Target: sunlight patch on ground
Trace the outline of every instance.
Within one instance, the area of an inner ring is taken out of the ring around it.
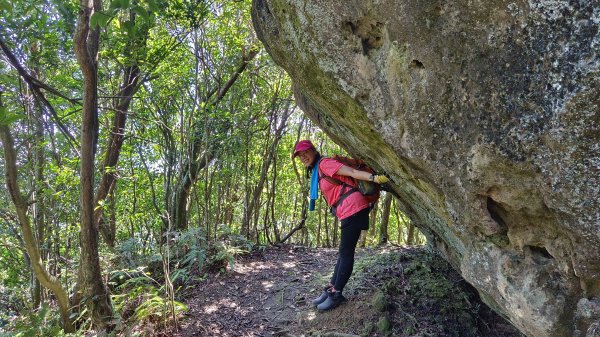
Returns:
[[[217,303],[211,304],[204,306],[202,311],[207,314],[211,314],[216,312],[223,307],[235,308],[239,307],[237,303],[225,298],[226,299],[222,299]]]
[[[296,263],[294,262],[285,262],[284,264],[283,262],[283,267],[286,268],[294,268],[296,267]]]
[[[274,265],[263,264],[265,263],[256,262],[258,263],[252,263],[244,265],[240,264],[236,264],[233,269],[236,272],[243,274],[253,273],[257,273],[258,271],[268,269],[272,269]]]
[[[271,281],[265,281],[261,282],[261,283],[265,289],[265,290],[269,290],[273,287],[274,283]]]
[[[203,311],[204,313],[209,314],[215,313],[219,308],[220,307],[214,304],[212,304],[210,305],[204,306]]]

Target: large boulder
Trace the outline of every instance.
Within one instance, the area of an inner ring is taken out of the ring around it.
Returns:
[[[407,214],[465,278],[478,289],[483,299],[529,336],[592,336],[600,320],[600,45],[600,4],[598,0],[540,0],[516,1],[478,0],[422,1],[361,0],[253,0],[253,18],[256,31],[274,60],[288,72],[294,83],[297,102],[310,118],[355,156],[361,157],[392,179],[394,191]]]

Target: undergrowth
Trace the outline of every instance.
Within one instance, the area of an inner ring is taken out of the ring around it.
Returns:
[[[144,245],[141,240],[134,238],[122,241],[115,251],[102,254],[105,272],[108,276],[114,313],[113,325],[115,329],[106,336],[153,336],[159,329],[167,334],[176,327],[179,318],[188,309],[178,298],[178,293],[191,282],[203,279],[210,272],[225,272],[234,266],[236,256],[251,251],[254,244],[242,236],[234,233],[226,225],[219,228],[217,242],[207,242],[202,229],[194,228],[181,232],[171,232],[167,241],[161,245]],[[54,304],[50,306],[46,305],[28,313],[21,313],[9,322],[0,322],[0,337],[16,336],[21,337],[48,336],[63,336],[80,337],[91,328],[91,323],[86,316],[85,308],[73,316],[78,316],[79,331],[71,334],[65,334],[60,326],[60,317]]]

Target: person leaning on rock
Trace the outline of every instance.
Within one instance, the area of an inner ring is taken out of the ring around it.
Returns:
[[[327,203],[330,207],[337,204],[335,208],[335,216],[340,220],[341,228],[341,236],[338,255],[331,280],[324,288],[323,293],[311,303],[320,311],[332,310],[347,299],[341,294],[353,271],[355,249],[362,230],[368,229],[371,206],[370,202],[357,190],[348,194],[341,191],[353,183],[351,177],[357,180],[372,181],[381,185],[389,181],[388,177],[381,175],[376,175],[349,167],[338,161],[331,158],[322,157],[310,140],[301,140],[295,146],[292,158],[298,157],[311,176],[310,195],[311,200],[309,210],[314,211],[315,201],[318,197],[318,190],[320,189]],[[347,184],[335,184],[327,179],[318,179],[323,176],[328,176]],[[340,197],[344,198],[340,203]]]

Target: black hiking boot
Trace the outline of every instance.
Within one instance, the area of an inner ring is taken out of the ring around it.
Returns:
[[[329,289],[327,292],[327,299],[316,307],[321,312],[329,310],[334,308],[343,303],[347,301],[347,299],[343,296],[341,291],[330,291],[333,289]]]
[[[312,303],[315,306],[317,306],[322,303],[326,300],[328,296],[328,292],[327,291],[333,286],[329,285],[325,287],[324,286],[322,294],[321,295],[313,300]]]

